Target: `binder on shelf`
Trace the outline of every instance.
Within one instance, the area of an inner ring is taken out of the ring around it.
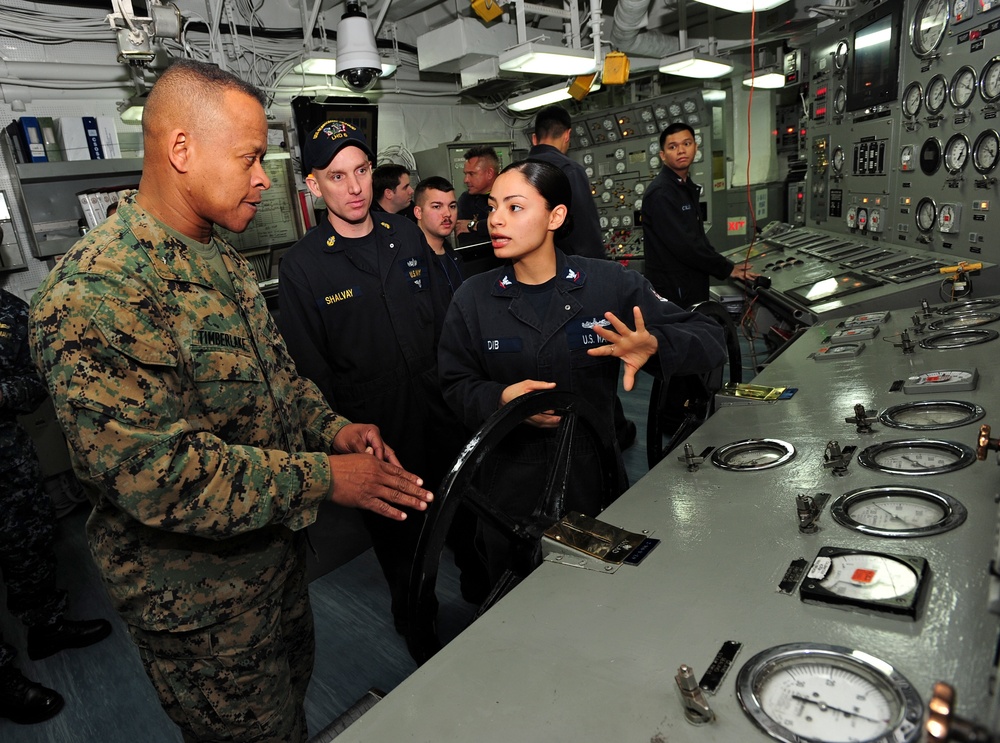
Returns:
[[[59,117],[55,118],[57,134],[65,159],[69,161],[90,160],[90,152],[81,117],[68,117]]]
[[[89,196],[87,192],[77,192],[77,198],[80,204],[82,212],[87,223],[88,229],[92,229],[96,224],[94,212],[89,200]]]
[[[9,149],[13,158],[16,163],[21,163],[25,161],[24,149],[22,143],[22,134],[17,121],[13,121],[3,129],[9,144]]]
[[[99,135],[103,151],[104,158],[109,159],[116,159],[121,158],[121,150],[114,117],[104,116],[96,117]]]
[[[27,162],[48,162],[45,150],[42,131],[37,118],[30,116],[21,116],[18,121],[26,148],[26,153],[28,157]]]
[[[51,117],[38,117],[38,121],[41,131],[47,157],[50,162],[55,162],[62,161],[64,158],[56,135],[55,124]]]
[[[90,159],[105,159],[97,121],[96,117],[86,116],[82,118],[83,126],[85,133]]]

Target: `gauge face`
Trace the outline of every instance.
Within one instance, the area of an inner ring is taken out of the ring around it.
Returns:
[[[585,168],[585,172],[588,178],[593,178],[595,172],[593,168],[594,167],[588,166]]]
[[[618,216],[613,216],[610,221],[610,224],[612,228],[618,228],[620,223],[620,220]]]
[[[904,91],[902,103],[902,108],[904,115],[913,118],[918,115],[922,105],[923,93],[921,84],[915,81],[910,83]]]
[[[609,177],[604,180],[603,184],[606,189],[610,189],[614,187],[615,183],[613,179]]]
[[[834,113],[839,114],[843,114],[846,109],[847,97],[846,91],[843,87],[839,87],[834,95],[833,106]]]
[[[699,114],[695,113],[687,114],[686,121],[690,126],[698,126],[701,124],[701,120]]]
[[[618,161],[615,165],[616,172],[620,173],[624,173],[627,167],[626,162]]]
[[[658,119],[665,119],[667,116],[667,109],[661,105],[657,105],[654,109],[654,116]]]
[[[686,99],[683,103],[683,109],[685,113],[694,113],[697,109],[697,102],[693,99]]]
[[[879,415],[879,421],[889,427],[911,430],[936,430],[957,427],[980,420],[985,414],[985,410],[980,406],[968,402],[942,400],[944,401],[920,401],[904,403],[888,408]]]
[[[954,0],[952,17],[956,23],[966,20],[972,16],[972,11],[971,0]]]
[[[838,523],[859,532],[873,536],[892,538],[904,538],[928,536],[948,531],[964,523],[968,514],[965,506],[949,495],[933,490],[892,485],[862,488],[848,492],[836,500],[831,506],[831,514]]]
[[[676,103],[671,103],[668,110],[671,117],[678,117],[682,114],[682,110],[680,105]]]
[[[935,114],[939,113],[943,109],[948,97],[948,85],[943,75],[936,75],[930,81],[927,86],[925,93],[925,105],[929,113]]]
[[[975,451],[961,443],[932,439],[906,439],[886,442],[867,447],[858,456],[859,463],[864,467],[886,473],[914,476],[937,474],[952,472],[972,464],[976,459]]]
[[[848,61],[849,45],[846,40],[841,40],[838,44],[834,53],[833,61],[835,70],[839,72],[845,69]]]
[[[813,643],[795,643],[771,648],[755,655],[741,668],[737,680],[737,697],[744,711],[759,728],[772,738],[784,743],[891,740],[895,743],[915,743],[921,736],[920,724],[923,714],[923,704],[910,683],[890,665],[865,653],[844,647]]]
[[[970,146],[968,138],[963,134],[955,134],[948,141],[945,146],[943,157],[944,164],[947,170],[953,175],[957,174],[963,170],[968,161]]]
[[[594,157],[593,154],[588,152],[583,155],[583,163],[586,165],[592,165],[594,161]]]
[[[602,125],[605,130],[609,131],[614,128],[614,123],[611,119],[607,118],[602,121]]]
[[[599,224],[602,229],[607,229],[609,225],[609,221],[607,217],[601,216],[599,219]]]
[[[649,165],[650,169],[655,170],[660,166],[661,162],[658,157],[651,157],[649,161]]]
[[[918,0],[911,29],[911,37],[910,42],[913,52],[920,57],[930,57],[940,45],[945,35],[949,14],[949,4],[947,0]]]
[[[950,92],[950,98],[952,105],[956,108],[962,109],[968,107],[975,95],[977,83],[977,78],[975,70],[969,66],[964,66],[956,72],[951,81]]]
[[[995,130],[986,130],[979,134],[973,146],[973,164],[978,173],[985,174],[993,171],[996,167],[1000,153],[1000,136]]]
[[[925,197],[918,203],[915,215],[916,227],[922,232],[928,232],[932,231],[936,223],[937,209],[933,200],[928,197]]]
[[[981,96],[985,102],[990,103],[994,102],[1000,98],[1000,56],[995,56],[989,60],[982,70],[979,84]]]
[[[830,561],[822,566],[825,570],[823,577],[818,579],[814,585],[848,599],[871,601],[884,601],[905,596],[914,592],[918,584],[917,575],[906,564],[887,556],[864,553],[849,553],[825,558]]]
[[[623,160],[626,154],[625,149],[621,147],[617,147],[614,153],[615,160]]]
[[[631,227],[632,223],[632,217],[628,215],[624,215],[621,219],[621,223],[623,227]]]
[[[606,192],[601,193],[600,198],[603,203],[609,203],[611,200],[611,195],[609,192],[605,191]]]
[[[868,225],[868,210],[865,208],[858,208],[857,213],[857,225],[861,230],[865,230]]]
[[[943,315],[964,314],[977,312],[1000,306],[1000,299],[994,299],[985,298],[981,299],[975,299],[952,303],[943,306],[937,309],[935,313]]]
[[[834,150],[831,160],[833,169],[838,175],[842,173],[845,160],[845,154],[843,149],[841,146],[837,146]]]
[[[634,190],[637,195],[640,195],[644,193],[646,186],[643,182],[637,182],[634,187]]]
[[[997,331],[983,328],[968,329],[947,331],[921,340],[919,345],[923,348],[929,349],[946,350],[977,345],[995,340],[1000,335]]]
[[[794,457],[795,451],[791,444],[777,439],[749,439],[727,444],[718,448],[713,453],[711,459],[713,464],[722,469],[733,471],[756,471],[772,468],[786,463]]]
[[[930,323],[927,328],[930,330],[950,330],[975,327],[991,323],[1000,319],[1000,314],[989,312],[975,312],[964,314],[957,314],[940,319]]]
[[[647,123],[653,121],[653,113],[647,109],[643,109],[640,115],[642,121]]]
[[[914,146],[911,144],[907,144],[902,147],[900,151],[900,170],[906,172],[913,171],[915,166],[914,157]]]

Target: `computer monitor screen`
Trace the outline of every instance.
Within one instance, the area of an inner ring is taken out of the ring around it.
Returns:
[[[847,111],[856,111],[897,100],[899,84],[898,76],[901,27],[902,3],[897,0],[893,0],[879,6],[858,18],[851,24],[852,40],[852,61],[849,69],[847,93]]]

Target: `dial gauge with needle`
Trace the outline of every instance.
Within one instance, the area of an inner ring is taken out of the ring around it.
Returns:
[[[968,424],[979,420],[985,415],[985,411],[981,406],[962,401],[950,400],[933,400],[902,403],[888,408],[879,415],[879,421],[889,427],[911,430],[934,430],[952,428]]]
[[[886,473],[913,476],[940,474],[952,472],[967,466],[976,461],[975,451],[961,443],[941,440],[925,439],[904,439],[890,441],[869,446],[859,453],[858,461],[864,467]]]
[[[921,488],[891,485],[856,489],[844,494],[831,505],[831,516],[841,525],[867,535],[891,538],[903,538],[927,536],[948,531],[964,523],[968,513],[963,504],[951,496],[939,491]]]

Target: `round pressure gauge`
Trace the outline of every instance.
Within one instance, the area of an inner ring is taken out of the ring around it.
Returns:
[[[1000,99],[1000,56],[995,56],[986,63],[981,72],[979,87],[982,99],[987,103],[992,103]]]
[[[625,215],[621,217],[621,223],[623,227],[627,228],[632,226],[633,221],[631,215]]]
[[[915,167],[914,149],[914,145],[908,144],[901,147],[899,162],[901,171],[906,172],[913,171]]]
[[[1000,335],[997,331],[983,328],[947,331],[926,338],[920,341],[919,346],[926,349],[947,350],[978,345],[995,340]]]
[[[667,109],[662,105],[656,105],[654,109],[654,114],[657,119],[667,119]]]
[[[918,203],[915,214],[915,219],[916,227],[922,232],[928,233],[932,231],[936,223],[937,209],[935,202],[929,197],[924,197]]]
[[[614,153],[614,158],[617,160],[624,160],[626,153],[624,147],[617,147]]]
[[[661,165],[661,160],[657,157],[651,157],[649,161],[649,165],[650,169],[655,170]]]
[[[833,173],[838,176],[843,174],[843,168],[845,160],[845,154],[843,149],[844,148],[838,145],[834,150],[831,158]]]
[[[916,81],[909,83],[904,92],[902,100],[902,111],[906,117],[914,118],[918,115],[922,105],[923,93],[921,84]]]
[[[620,222],[620,218],[617,216],[613,216],[610,221],[610,224],[613,229],[617,229],[619,226]]]
[[[954,0],[952,17],[956,23],[966,20],[972,16],[971,0]]]
[[[831,506],[831,516],[841,525],[870,536],[893,538],[903,538],[929,536],[951,530],[966,521],[967,511],[963,504],[947,494],[934,490],[891,485],[863,488],[851,491],[838,498]]]
[[[868,225],[868,209],[864,207],[859,207],[857,211],[857,227],[863,231],[867,229]]]
[[[949,5],[948,0],[918,0],[911,27],[911,33],[910,44],[913,51],[918,57],[925,58],[932,56],[940,45],[946,33],[949,14]]]
[[[671,117],[680,117],[682,113],[682,109],[680,105],[676,103],[671,103],[668,110]]]
[[[977,84],[977,76],[975,70],[970,66],[963,66],[954,74],[951,80],[950,91],[950,99],[953,106],[959,109],[963,109],[969,106],[975,95]]]
[[[951,175],[956,175],[964,169],[968,161],[970,148],[969,138],[963,134],[959,133],[952,136],[946,143],[943,155],[943,160],[945,167]]]
[[[929,82],[925,91],[924,102],[929,114],[938,114],[943,109],[948,97],[948,85],[943,75],[935,75]]]
[[[919,155],[919,162],[921,171],[926,175],[933,175],[940,169],[942,150],[940,141],[934,137],[930,137],[925,141],[921,147]]]
[[[583,163],[586,165],[592,165],[594,161],[594,154],[588,152],[583,155]]]
[[[658,142],[654,140],[649,143],[648,150],[649,154],[656,155],[660,152],[660,148]]]
[[[981,299],[972,299],[948,304],[936,309],[936,313],[942,315],[965,314],[991,309],[1000,306],[1000,299],[983,298]]]
[[[585,168],[585,172],[588,178],[593,178],[595,172],[593,168],[594,167],[588,166]]]
[[[643,109],[640,114],[641,120],[644,122],[651,122],[653,119],[653,113],[647,109]]]
[[[951,330],[975,327],[991,323],[1000,319],[1000,314],[989,312],[974,312],[976,313],[958,314],[951,315],[930,323],[927,328],[932,331],[943,330]]]
[[[599,219],[599,224],[602,229],[607,229],[609,225],[609,219],[605,216],[601,216]]]
[[[634,185],[634,190],[637,195],[641,195],[644,193],[646,186],[643,182],[639,181]]]
[[[627,167],[625,162],[620,161],[615,163],[615,168],[617,173],[624,173]]]
[[[835,114],[842,114],[846,111],[847,95],[845,87],[839,87],[835,93],[833,101],[833,109]]]
[[[614,187],[615,183],[613,179],[609,177],[604,180],[603,184],[606,189],[610,189]]]
[[[981,406],[966,402],[951,400],[934,400],[930,401],[917,401],[904,403],[888,408],[879,415],[878,420],[889,427],[910,430],[937,430],[958,427],[980,420],[985,415],[985,411]]]
[[[640,198],[636,199],[633,205],[633,209],[636,211],[640,211],[642,207],[642,199]]]
[[[903,439],[872,445],[862,450],[858,456],[858,461],[862,466],[884,473],[912,476],[942,474],[956,471],[971,464],[976,461],[976,452],[969,447],[957,442],[928,439]]]
[[[703,143],[703,137],[700,131],[695,131],[694,138],[696,146],[700,149]]]
[[[609,203],[612,197],[610,193],[606,191],[601,193],[600,198],[603,203]]]
[[[770,648],[753,656],[741,669],[737,678],[737,697],[743,710],[761,730],[775,740],[785,743],[829,743],[854,740],[914,743],[920,739],[923,704],[910,682],[889,664],[864,652],[844,647],[817,643],[793,643]]]
[[[841,40],[837,45],[833,58],[834,69],[838,72],[843,71],[846,67],[848,61],[849,45],[846,40]]]
[[[740,472],[765,470],[785,464],[795,456],[794,446],[778,439],[761,438],[763,439],[748,439],[730,443],[716,449],[711,456],[712,463],[721,469]]]
[[[611,118],[605,118],[601,123],[605,130],[610,131],[614,128],[615,125]]]
[[[683,109],[685,113],[694,113],[697,109],[697,102],[691,98],[687,98],[683,103]]]
[[[984,174],[991,172],[995,169],[1000,158],[1000,135],[994,130],[990,129],[980,133],[975,141],[972,149],[973,165],[977,172]]]

